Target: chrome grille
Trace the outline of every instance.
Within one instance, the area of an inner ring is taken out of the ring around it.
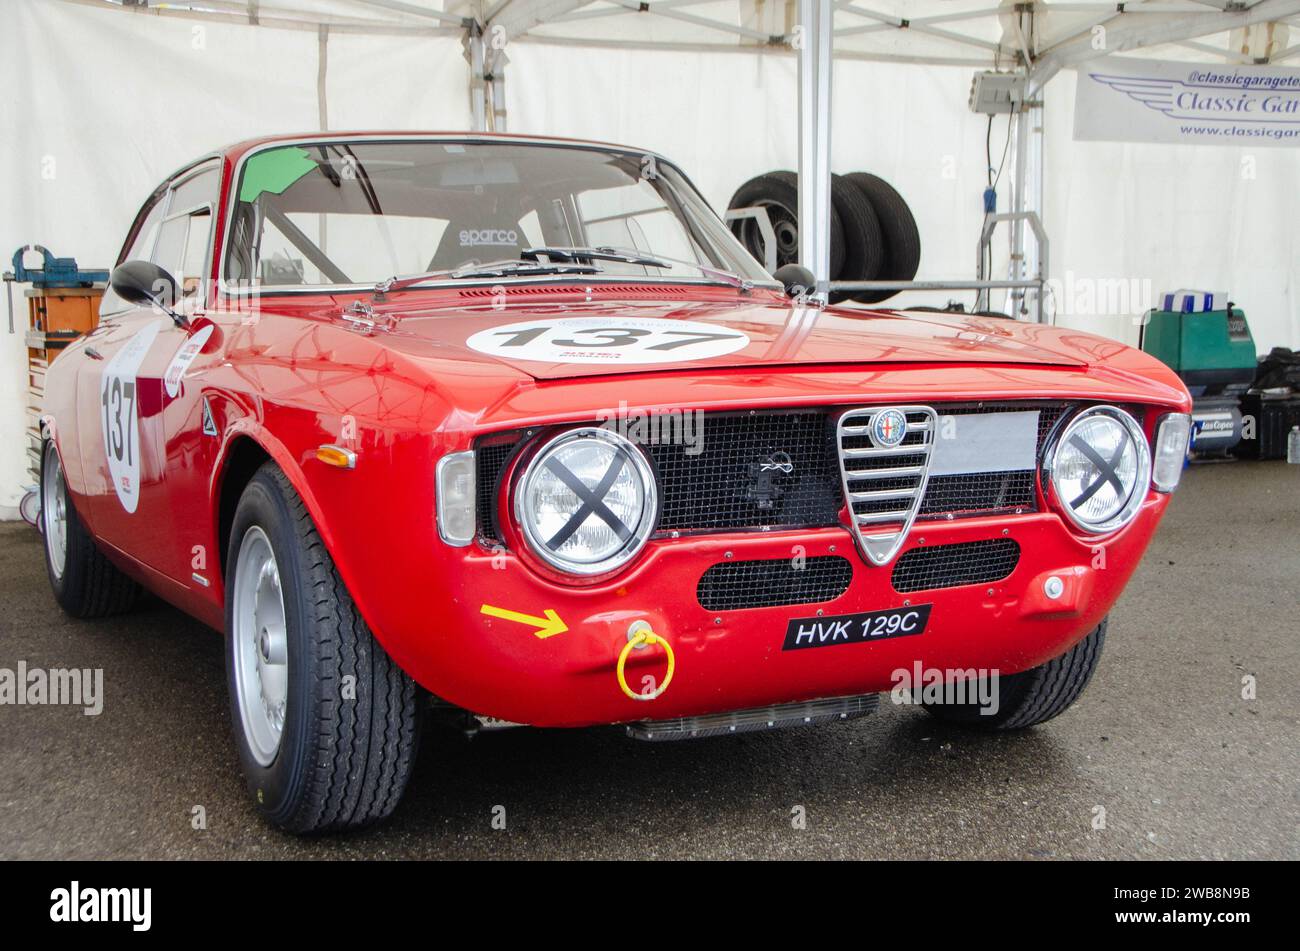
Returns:
[[[917,515],[928,482],[928,469],[938,417],[932,408],[923,406],[851,408],[840,417],[837,428],[840,468],[845,496],[860,549],[873,564],[884,565],[895,555]],[[894,446],[879,445],[871,434],[876,416],[889,409],[899,410],[908,422],[901,444]]]

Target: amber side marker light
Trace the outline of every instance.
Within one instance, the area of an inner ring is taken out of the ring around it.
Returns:
[[[354,469],[356,465],[356,453],[333,445],[322,445],[316,451],[316,459],[328,465],[344,469]]]

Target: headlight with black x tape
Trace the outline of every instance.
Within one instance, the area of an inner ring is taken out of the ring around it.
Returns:
[[[628,440],[608,430],[589,427],[564,432],[547,442],[529,462],[516,488],[514,503],[516,517],[531,551],[552,567],[568,574],[590,576],[608,573],[627,563],[642,549],[657,522],[658,498],[653,472],[644,454]]]
[[[1089,534],[1111,533],[1129,523],[1137,514],[1151,480],[1151,457],[1145,436],[1139,424],[1130,414],[1114,406],[1096,406],[1083,411],[1071,419],[1050,446],[1045,459],[1049,484],[1059,507],[1075,526]]]

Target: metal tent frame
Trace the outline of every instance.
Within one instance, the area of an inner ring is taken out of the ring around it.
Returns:
[[[1229,48],[1226,33],[1262,23],[1300,24],[1300,0],[942,0],[495,0],[60,0],[133,14],[245,23],[253,27],[310,30],[320,35],[319,95],[323,104],[327,42],[331,32],[460,37],[469,68],[467,86],[475,131],[506,131],[505,78],[510,43],[533,42],[592,48],[667,50],[798,57],[799,109],[799,224],[804,257],[817,281],[815,296],[824,300],[831,290],[977,290],[985,303],[989,290],[1011,290],[1019,314],[1042,313],[1048,244],[1040,217],[1043,206],[1043,89],[1060,71],[1102,56],[1159,48],[1186,60],[1235,63],[1282,62],[1300,56],[1300,41],[1260,60]],[[1010,225],[1010,266],[1006,279],[905,282],[829,282],[832,63],[838,58],[920,65],[952,65],[1015,72],[1026,77],[1026,98],[1013,118],[1012,212],[987,216],[979,254],[997,223]]]

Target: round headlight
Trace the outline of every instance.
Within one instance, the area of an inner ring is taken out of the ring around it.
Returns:
[[[657,493],[654,477],[645,456],[629,441],[607,429],[585,428],[565,432],[545,444],[529,463],[516,489],[515,514],[531,549],[549,565],[569,574],[594,575],[610,572],[632,559],[642,549],[657,521]]]
[[[1085,531],[1098,534],[1114,531],[1128,523],[1136,514],[1145,496],[1151,475],[1150,451],[1141,428],[1131,415],[1115,407],[1101,406],[1086,410],[1070,421],[1055,442],[1049,459],[1051,487],[1061,508],[1076,526]]]

